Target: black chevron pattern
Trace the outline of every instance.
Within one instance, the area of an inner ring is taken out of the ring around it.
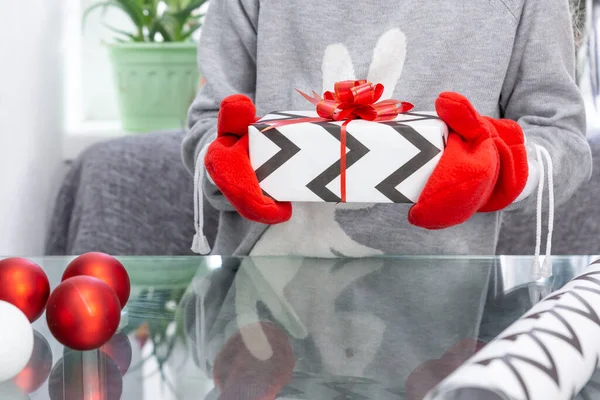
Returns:
[[[396,189],[397,186],[437,156],[441,151],[435,146],[421,135],[412,127],[399,122],[381,122],[392,127],[419,150],[418,154],[389,176],[375,188],[388,198],[395,203],[410,203],[409,199]]]
[[[261,182],[279,168],[301,150],[298,147],[284,135],[276,129],[271,129],[267,134],[269,139],[280,148],[280,151],[255,171],[259,182]],[[281,112],[272,113],[270,114],[286,117],[284,118],[272,119],[268,120],[264,119],[254,125],[261,130],[268,128],[270,122],[300,118],[302,116]],[[273,197],[263,189],[262,194],[268,197]]]
[[[278,152],[271,158],[255,171],[260,183],[300,151],[300,148],[276,129],[271,129],[266,134],[269,139],[280,148],[280,151]],[[257,129],[262,130],[269,126],[265,124],[256,124]]]
[[[272,129],[265,135],[281,149],[275,155],[255,171],[260,183],[300,151],[300,148],[297,146],[280,132],[276,129]],[[285,118],[265,120],[264,119],[253,125],[260,131],[269,127],[269,122],[270,122],[300,118],[303,116],[279,112],[278,112],[276,113],[271,113],[271,115],[277,115],[284,116]],[[265,195],[269,194],[263,191]]]
[[[341,174],[341,160],[338,160],[312,181],[306,187],[326,202],[340,202],[341,198],[325,187]],[[349,151],[346,155],[346,167],[349,168],[368,153],[369,149],[347,132],[346,137],[346,145]],[[320,125],[340,142],[341,139],[341,131],[339,125],[326,123]]]

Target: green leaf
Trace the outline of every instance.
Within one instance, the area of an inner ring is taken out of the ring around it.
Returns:
[[[184,9],[186,10],[189,12],[190,12],[198,8],[199,8],[207,2],[207,0],[191,0],[187,7]]]
[[[177,42],[182,40],[181,37],[183,29],[184,19],[183,21],[176,18],[174,14],[167,13],[162,17],[161,21],[163,25],[168,31],[170,35],[170,41],[174,41]]]
[[[107,8],[111,6],[119,9],[126,13],[138,29],[140,32],[144,24],[143,17],[143,11],[136,2],[138,0],[110,0],[102,2],[91,5],[84,13],[83,18],[84,23],[91,12],[99,8],[103,8],[105,12]]]
[[[105,23],[102,23],[102,25],[114,32],[120,35],[126,36],[127,37],[133,41],[136,42],[144,41],[142,40],[145,38],[137,36],[128,32],[114,27]]]
[[[122,7],[121,8],[125,10],[138,29],[144,26],[144,11],[143,6],[137,3],[140,0],[113,0],[120,3]]]
[[[94,4],[88,8],[84,14],[84,23],[90,13],[98,9],[117,8],[126,13],[136,27],[137,33],[133,34],[109,27],[114,33],[135,41],[154,41],[157,34],[161,35],[166,42],[174,42],[187,40],[201,27],[202,15],[197,15],[197,9],[206,4],[207,0],[106,0]],[[163,15],[158,15],[159,6],[164,2],[167,8]]]
[[[187,21],[195,10],[199,9],[201,6],[205,4],[207,0],[191,0],[189,4],[183,9],[177,13],[173,13],[177,18],[184,19],[182,20]]]
[[[163,0],[167,8],[167,10],[171,11],[178,10],[180,6],[180,4],[179,0]]]
[[[190,25],[186,31],[186,32],[182,34],[182,40],[186,40],[190,38],[202,25],[201,23],[195,23],[191,25]]]
[[[163,38],[164,42],[169,42],[173,41],[173,39],[172,35],[164,24],[162,20],[160,19],[155,19],[152,23],[151,27],[150,28],[150,36],[153,37],[157,34],[155,33],[160,33]]]
[[[201,27],[202,15],[195,15],[194,12],[198,10],[199,7],[206,3],[206,0],[187,0],[187,5],[182,10],[175,12],[169,11],[163,16],[164,24],[171,33],[172,41],[184,41],[189,39],[191,35]]]

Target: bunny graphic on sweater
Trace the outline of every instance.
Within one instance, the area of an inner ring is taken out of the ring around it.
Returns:
[[[287,223],[272,226],[256,244],[250,255],[309,254],[318,257],[361,257],[381,255],[383,251],[358,242],[349,237],[336,219],[336,214],[342,214],[351,210],[362,210],[373,207],[375,204],[353,203],[346,204],[322,203],[298,203],[293,205],[293,215]],[[406,35],[399,29],[392,29],[383,34],[376,44],[367,77],[367,81],[383,83],[385,90],[382,99],[391,98],[401,77],[406,55]],[[326,48],[322,62],[323,92],[331,90],[336,82],[346,80],[356,80],[357,77],[351,56],[345,44],[332,44]],[[319,232],[319,237],[312,240],[306,240],[311,236],[310,232]],[[300,242],[293,239],[298,237],[306,238]]]

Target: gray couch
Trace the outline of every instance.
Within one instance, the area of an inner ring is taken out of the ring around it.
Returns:
[[[57,199],[45,252],[52,255],[77,254],[89,251],[102,251],[117,255],[190,255],[190,241],[193,235],[193,179],[183,166],[179,155],[183,132],[162,132],[113,140],[93,146],[74,161],[63,183]],[[583,186],[568,204],[558,209],[556,215],[553,254],[567,255],[576,254],[600,254],[600,173],[595,173],[591,181]],[[532,215],[506,214],[500,236],[498,254],[511,255],[533,254],[535,241],[535,219]],[[600,135],[590,141],[594,156],[594,171],[600,170]],[[209,240],[214,237],[217,221],[217,214],[212,212],[205,224],[209,231]]]

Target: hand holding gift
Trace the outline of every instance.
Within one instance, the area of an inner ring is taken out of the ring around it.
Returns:
[[[205,164],[207,171],[215,184],[238,212],[247,219],[257,222],[268,224],[274,224],[287,221],[291,216],[291,204],[278,202],[263,194],[255,173],[250,163],[249,152],[248,126],[257,120],[255,106],[248,97],[241,95],[233,95],[223,100],[218,117],[218,126],[217,139],[210,145],[205,158]]]
[[[407,113],[413,105],[396,99],[379,101],[384,87],[365,81],[345,81],[336,83],[334,91],[325,93],[324,97],[301,94],[316,106],[316,112],[273,113],[260,120],[255,117],[256,111],[250,99],[239,94],[224,99],[219,116],[217,140],[211,144],[205,159],[206,169],[216,185],[242,216],[253,221],[269,224],[283,223],[291,218],[292,209],[290,201],[393,203],[416,203],[410,210],[409,221],[414,225],[428,229],[442,229],[463,223],[478,212],[498,211],[512,203],[524,189],[528,176],[528,165],[523,133],[517,122],[480,116],[466,98],[456,93],[442,93],[436,102],[437,115],[426,113]]]
[[[445,228],[465,222],[477,212],[489,212],[502,210],[516,200],[525,187],[528,177],[528,164],[523,131],[516,122],[509,120],[497,120],[487,117],[480,116],[467,99],[457,93],[442,93],[436,102],[436,110],[439,116],[450,128],[446,149],[417,202],[412,208],[409,214],[409,220],[412,224],[429,229],[438,229]]]

